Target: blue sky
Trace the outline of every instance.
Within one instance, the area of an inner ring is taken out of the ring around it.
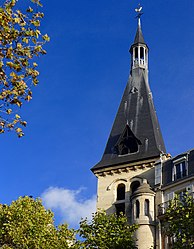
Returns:
[[[96,179],[90,170],[101,158],[123,92],[128,78],[130,66],[130,56],[128,50],[134,39],[137,23],[134,10],[139,2],[135,0],[100,0],[96,1],[82,0],[60,0],[56,1],[43,1],[45,17],[42,26],[43,33],[48,33],[52,39],[46,47],[48,54],[39,60],[40,84],[33,90],[33,100],[27,105],[22,107],[20,114],[28,123],[24,137],[20,139],[13,133],[6,133],[1,136],[1,162],[0,203],[8,203],[24,195],[42,196],[46,204],[55,211],[57,223],[66,219],[73,227],[78,219],[79,214],[88,216],[94,209],[96,190]],[[143,7],[142,26],[144,37],[149,47],[149,70],[150,84],[167,151],[173,155],[183,152],[194,147],[194,45],[194,0],[189,0],[142,0],[141,3]],[[72,210],[78,213],[76,219],[72,218],[69,207],[72,203]],[[19,6],[22,8],[26,0],[19,0]]]

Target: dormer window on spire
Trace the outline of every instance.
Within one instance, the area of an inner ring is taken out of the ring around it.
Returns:
[[[142,144],[140,140],[134,135],[130,128],[128,124],[127,124],[123,132],[118,140],[116,145],[115,148],[117,154],[121,156],[123,155],[127,155],[133,153],[137,153],[139,150],[139,145],[141,145]]]

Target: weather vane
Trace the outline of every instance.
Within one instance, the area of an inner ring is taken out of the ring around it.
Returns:
[[[142,7],[139,2],[138,6],[139,7],[135,9],[135,11],[137,14],[136,18],[138,18],[138,25],[141,26],[141,22],[140,18],[143,13],[142,11]]]
[[[139,7],[135,9],[135,11],[137,14],[136,18],[140,19],[141,15],[143,14],[142,9],[143,8],[140,4],[139,2],[138,6]]]

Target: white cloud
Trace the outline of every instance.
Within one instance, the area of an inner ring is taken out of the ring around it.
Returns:
[[[44,206],[50,209],[56,214],[54,215],[59,214],[62,218],[62,222],[64,222],[68,223],[71,227],[74,226],[74,227],[78,225],[81,219],[82,218],[86,218],[90,219],[92,214],[96,211],[96,196],[92,196],[91,198],[87,199],[85,199],[81,198],[80,194],[84,189],[85,188],[81,188],[78,190],[72,190],[61,188],[55,187],[51,187],[46,190],[43,193],[41,197],[43,201]]]

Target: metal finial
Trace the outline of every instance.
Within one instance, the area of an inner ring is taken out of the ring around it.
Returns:
[[[135,11],[137,14],[136,18],[138,18],[138,25],[141,26],[141,23],[140,19],[142,14],[143,14],[142,9],[143,8],[140,4],[139,2],[138,6],[139,7],[135,9]]]

